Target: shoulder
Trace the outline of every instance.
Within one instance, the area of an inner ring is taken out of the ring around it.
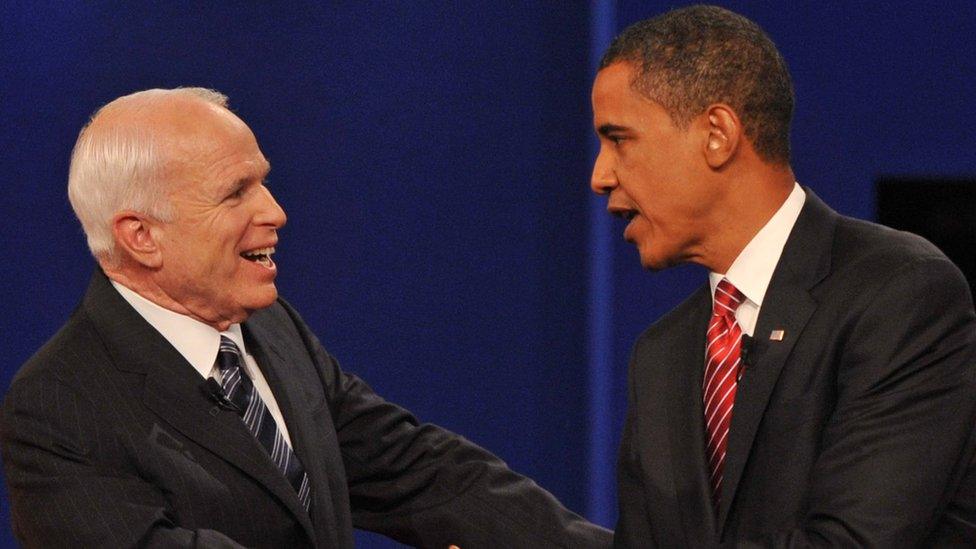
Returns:
[[[867,221],[840,215],[824,203],[811,190],[807,189],[806,202],[786,244],[780,261],[787,270],[792,270],[791,278],[801,285],[818,280],[819,276],[870,275],[866,278],[878,279],[881,272],[890,272],[907,263],[922,261],[948,262],[944,254],[935,246],[920,236]]]
[[[838,221],[833,243],[833,257],[855,264],[868,262],[876,266],[896,267],[906,262],[923,261],[947,261],[945,255],[934,245],[922,237],[915,234],[897,230],[867,221],[841,216]]]
[[[287,300],[279,296],[275,302],[270,306],[253,313],[246,322],[247,326],[252,329],[258,329],[272,333],[279,339],[283,337],[307,339],[311,333],[310,329],[297,311]]]
[[[811,296],[818,304],[821,318],[828,320],[838,335],[837,342],[851,344],[849,357],[856,362],[862,361],[864,352],[878,353],[878,342],[884,342],[905,352],[949,354],[965,349],[964,354],[971,355],[976,351],[976,317],[969,285],[961,271],[935,246],[920,236],[860,220],[841,217],[833,238],[830,274],[811,290]],[[889,361],[892,365],[900,363],[893,358]]]
[[[23,365],[14,377],[3,399],[0,415],[0,439],[6,452],[11,439],[31,433],[41,432],[50,439],[56,438],[63,446],[75,449],[83,453],[89,444],[83,432],[83,424],[88,427],[95,401],[99,398],[95,393],[105,388],[98,370],[112,360],[91,323],[80,310],[76,310],[67,323],[31,357]]]
[[[858,219],[841,217],[838,222],[832,245],[831,258],[831,278],[835,285],[839,283],[865,295],[885,288],[912,293],[922,293],[918,297],[930,300],[941,294],[964,303],[971,302],[968,285],[962,272],[933,244],[920,236]]]
[[[698,319],[710,311],[711,298],[709,286],[706,282],[678,305],[666,313],[642,332],[635,343],[634,351],[656,344],[660,340],[670,338],[675,331],[682,331],[692,328]]]
[[[101,341],[97,330],[80,306],[72,314],[68,321],[22,365],[12,380],[10,391],[12,392],[19,386],[33,380],[48,379],[64,379],[77,370],[93,367],[97,363],[108,359],[107,351]]]

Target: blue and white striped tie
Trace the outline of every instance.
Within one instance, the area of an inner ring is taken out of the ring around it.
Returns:
[[[228,399],[236,405],[245,425],[266,450],[277,467],[284,475],[295,490],[304,508],[309,511],[311,498],[309,480],[304,468],[279,430],[275,421],[250,380],[243,370],[241,352],[232,340],[222,334],[216,363],[221,372],[222,378],[221,385]]]

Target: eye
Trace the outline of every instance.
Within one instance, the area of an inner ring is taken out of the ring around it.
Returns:
[[[227,196],[226,194],[225,200],[236,200],[241,198],[245,192],[245,185],[237,185]]]
[[[613,143],[614,145],[618,145],[625,139],[621,136],[613,134],[612,134],[607,136],[607,139]]]

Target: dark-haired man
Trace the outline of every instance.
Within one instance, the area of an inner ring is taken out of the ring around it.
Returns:
[[[594,124],[602,145],[592,174],[592,190],[608,196],[608,211],[629,220],[623,236],[637,247],[643,266],[654,270],[692,261],[709,269],[710,282],[644,332],[635,345],[629,376],[629,409],[618,462],[620,513],[615,539],[618,546],[704,547],[717,544],[787,547],[826,546],[902,547],[976,543],[976,480],[966,472],[973,460],[976,410],[976,318],[966,282],[956,267],[929,243],[918,237],[838,215],[796,182],[790,167],[789,128],[793,107],[793,90],[785,63],[768,37],[751,21],[718,7],[694,6],[637,23],[617,37],[604,56],[592,92]]]

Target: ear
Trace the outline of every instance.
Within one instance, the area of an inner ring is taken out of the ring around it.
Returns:
[[[703,114],[704,121],[707,125],[707,136],[704,146],[704,155],[710,167],[718,169],[726,165],[735,154],[743,138],[743,129],[740,121],[734,110],[728,105],[721,103],[710,105]]]
[[[133,261],[148,268],[155,269],[162,265],[162,255],[157,239],[159,230],[157,222],[144,214],[131,211],[122,211],[113,216],[112,227],[115,242],[119,252],[128,257]]]

